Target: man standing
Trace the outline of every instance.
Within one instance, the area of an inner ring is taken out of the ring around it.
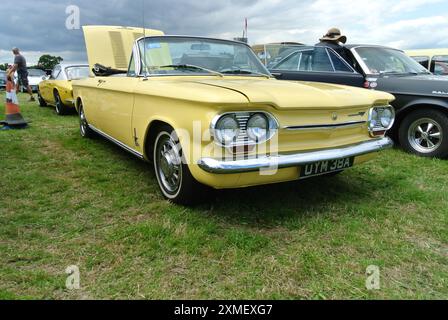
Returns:
[[[347,60],[347,56],[345,47],[343,46],[347,41],[347,37],[343,35],[342,34],[339,28],[331,28],[320,40],[320,42],[316,44],[316,47],[328,47],[332,49],[337,52],[340,56],[346,60]]]
[[[18,83],[19,89],[21,85],[22,86],[27,88],[27,91],[30,96],[30,100],[28,101],[35,101],[32,90],[29,84],[28,77],[28,73],[26,60],[20,53],[20,52],[18,48],[13,48],[12,51],[15,57],[14,58],[14,64],[12,72],[18,71],[17,72],[18,76]]]

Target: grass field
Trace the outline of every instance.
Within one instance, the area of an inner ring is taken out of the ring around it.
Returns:
[[[178,207],[164,200],[159,193],[155,177],[150,166],[102,139],[84,140],[79,136],[77,116],[57,117],[52,107],[40,108],[35,104],[24,103],[26,96],[21,95],[23,115],[33,122],[28,130],[0,132],[0,299],[344,299],[448,299],[448,161],[421,159],[394,149],[382,154],[377,160],[333,178],[319,178],[306,181],[239,190],[218,191],[202,205],[195,208]],[[67,291],[65,268],[70,265],[78,265],[81,273],[81,290]],[[368,291],[365,286],[368,265],[377,265],[381,271],[381,290]],[[0,94],[0,110],[3,110],[4,94]]]

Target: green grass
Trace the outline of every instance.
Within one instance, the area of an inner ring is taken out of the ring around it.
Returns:
[[[155,177],[150,166],[102,139],[84,140],[79,136],[77,116],[57,117],[52,107],[40,108],[35,104],[24,103],[26,96],[21,95],[23,115],[33,122],[28,130],[0,132],[0,299],[320,299],[448,299],[448,161],[421,159],[394,149],[382,154],[378,159],[333,178],[319,178],[305,181],[238,190],[217,191],[206,203],[195,208],[185,208],[165,202],[159,193]],[[68,291],[65,287],[65,268],[70,265],[78,265],[81,272],[81,291]],[[370,264],[381,267],[381,291],[369,291],[365,289],[366,269]],[[0,110],[3,109],[4,94],[0,94]]]

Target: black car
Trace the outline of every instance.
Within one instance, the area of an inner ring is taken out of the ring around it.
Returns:
[[[403,51],[382,46],[360,45],[351,45],[346,47],[345,53],[343,57],[330,48],[318,47],[293,46],[283,51],[281,55],[270,59],[267,66],[274,76],[281,80],[295,80],[334,83],[385,91],[393,94],[396,98],[393,105],[397,113],[397,120],[391,135],[398,140],[404,149],[420,156],[444,158],[448,158],[448,77],[439,77],[433,75],[416,61],[405,55]]]

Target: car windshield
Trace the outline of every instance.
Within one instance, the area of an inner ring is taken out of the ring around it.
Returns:
[[[377,47],[361,47],[355,49],[367,67],[370,74],[426,74],[430,72],[426,69],[416,61],[399,50]]]
[[[38,69],[29,69],[28,72],[29,76],[34,77],[39,77],[46,76],[46,75],[45,71]]]
[[[80,66],[78,67],[70,67],[66,68],[67,78],[70,80],[74,80],[79,79],[88,78],[90,74],[90,71],[88,66]]]
[[[149,37],[139,41],[139,48],[141,56],[145,56],[146,63],[143,63],[144,73],[151,75],[201,75],[205,74],[226,75],[263,76],[270,76],[269,72],[258,59],[250,48],[244,44],[230,41],[199,38],[177,37]]]

